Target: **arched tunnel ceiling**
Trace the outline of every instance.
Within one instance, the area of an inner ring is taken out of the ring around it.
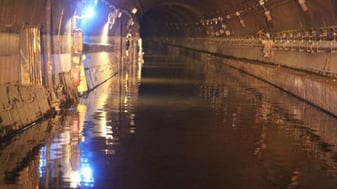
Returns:
[[[136,7],[139,8],[140,12],[143,14],[149,11],[158,7],[173,5],[178,6],[184,7],[199,14],[208,13],[210,12],[208,11],[213,11],[218,9],[221,10],[228,10],[235,6],[236,6],[243,3],[247,1],[248,0],[215,0],[211,1],[191,0],[187,0],[189,1],[183,0],[139,0],[129,1],[121,0],[117,0],[117,1],[110,2],[120,6],[125,9],[128,9],[132,7]]]
[[[65,28],[65,23],[74,12],[78,2],[98,2],[103,6],[110,4],[129,12],[134,8],[139,9],[135,16],[140,24],[142,34],[150,36],[200,36],[204,35],[217,36],[220,31],[222,36],[227,35],[231,36],[256,34],[258,30],[262,29],[269,32],[275,33],[283,31],[295,31],[336,27],[337,25],[337,0],[228,0],[62,0],[54,1],[50,0],[53,5],[53,19],[54,26],[53,31],[57,31],[61,13],[64,9],[63,22],[62,28]],[[44,25],[46,21],[46,2],[49,0],[0,0],[0,31],[18,32],[25,23],[36,25]],[[101,13],[107,14],[107,9],[101,9]],[[106,16],[103,20],[96,23],[106,23]],[[92,27],[92,31],[99,30],[95,27]]]
[[[215,16],[215,13],[220,13],[220,11],[229,10],[233,7],[246,1],[246,0],[229,1],[225,2],[220,0],[216,1],[210,3],[209,1],[191,0],[188,1],[184,0],[169,1],[167,0],[136,0],[134,4],[121,0],[116,2],[117,5],[119,5],[125,9],[132,9],[132,7],[137,7],[139,10],[138,17],[142,27],[142,32],[151,35],[166,35],[170,34],[173,35],[182,34],[186,35],[195,34],[200,34],[199,29],[191,28],[185,26],[188,24],[193,24],[199,21],[201,18]]]
[[[193,33],[199,35],[201,32],[190,32],[196,30],[206,31],[208,26],[200,27],[200,25],[206,24],[214,25],[214,18],[222,17],[221,23],[229,30],[231,34],[240,35],[254,34],[260,29],[271,32],[277,32],[291,30],[303,30],[315,28],[334,27],[337,25],[337,0],[262,0],[263,5],[261,5],[261,0],[176,0],[135,0],[131,1],[119,0],[113,2],[127,10],[131,9],[136,6],[139,11],[137,15],[141,22],[142,31],[151,35],[166,35],[171,34],[190,35]],[[209,26],[207,30],[212,30],[212,27],[218,26]]]

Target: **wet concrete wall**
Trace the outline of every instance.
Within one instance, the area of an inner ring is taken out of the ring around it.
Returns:
[[[299,41],[286,44],[275,41],[270,41],[274,44],[269,50],[269,54],[266,55],[266,51],[262,40],[251,38],[253,39],[241,39],[197,38],[191,38],[187,39],[180,39],[168,40],[167,43],[180,46],[202,51],[219,54],[219,55],[237,59],[258,61],[264,63],[273,64],[310,72],[317,74],[337,77],[337,65],[332,62],[337,62],[337,53],[333,50],[337,45],[337,41],[325,41],[317,42],[313,45],[308,42],[299,42]],[[165,40],[162,40],[165,44]],[[322,50],[316,50],[320,48]]]
[[[0,42],[7,45],[2,45],[0,49],[0,106],[0,139],[13,133],[42,118],[46,114],[52,110],[52,106],[50,104],[50,95],[47,89],[42,86],[42,76],[45,80],[44,76],[39,75],[39,82],[30,82],[33,75],[37,73],[43,73],[45,68],[45,48],[44,44],[45,40],[45,36],[41,36],[41,40],[34,41],[34,47],[31,43],[22,41],[28,35],[22,35],[14,33],[4,32],[0,34]],[[67,80],[63,73],[70,71],[70,65],[71,61],[70,56],[71,42],[70,35],[65,35],[63,36],[54,36],[53,40],[56,44],[53,48],[53,57],[55,80],[55,85],[60,101],[64,101],[65,96],[76,98],[76,95],[73,95],[73,89],[70,82],[62,82],[65,83],[64,88],[68,92],[59,91],[59,78],[62,77],[62,81],[66,81]],[[27,52],[31,53],[34,52],[36,56],[30,56]],[[64,75],[59,77],[59,74],[63,74]],[[65,52],[69,54],[60,54]],[[30,62],[28,63],[28,58]]]
[[[289,69],[271,65],[265,65],[243,62],[245,61],[225,61],[226,64],[246,72],[252,75],[262,79],[292,94],[321,108],[337,116],[337,108],[335,105],[337,102],[337,94],[336,79],[321,77],[310,74],[292,70]]]
[[[97,53],[90,53],[86,54],[86,57],[84,61],[85,71],[88,87],[89,91],[94,89],[98,86],[118,73],[119,69],[121,69],[123,65],[120,65],[120,59],[116,53],[108,52],[101,52]]]
[[[0,85],[0,96],[2,97],[0,100],[0,139],[10,135],[32,123],[42,118],[46,114],[53,109],[50,103],[50,95],[47,89],[42,87],[4,84]],[[100,53],[92,53],[86,54],[84,62],[86,80],[89,91],[94,89],[98,86],[118,73],[119,71],[125,65],[120,65],[120,58],[115,53],[109,52],[102,52]],[[71,61],[70,54],[53,54],[54,66],[54,85],[56,95],[61,107],[68,106],[76,102],[78,98],[77,90],[72,81],[72,76],[70,71]]]
[[[0,139],[5,136],[11,134],[27,125],[32,123],[37,120],[41,118],[50,111],[51,108],[48,99],[49,94],[45,88],[39,87],[35,87],[11,85],[0,85],[0,97],[1,95],[0,104]]]
[[[337,116],[337,108],[335,105],[337,102],[337,82],[336,78],[323,76],[327,72],[323,69],[326,65],[326,59],[321,57],[332,57],[337,56],[334,54],[320,54],[315,56],[314,58],[310,57],[315,55],[304,53],[296,53],[287,57],[285,53],[279,61],[283,64],[274,64],[271,60],[267,61],[259,61],[263,55],[262,51],[257,46],[255,49],[247,48],[222,48],[223,46],[218,43],[214,43],[210,47],[203,43],[203,44],[194,43],[194,45],[188,42],[183,43],[175,41],[173,48],[177,48],[181,51],[194,50],[204,53],[211,53],[214,55],[225,58],[224,59],[223,63],[232,67],[243,71],[268,82],[324,110],[325,111]],[[320,65],[315,68],[323,67],[319,69],[312,71],[310,66],[315,64]],[[329,66],[330,69],[334,69],[334,66]],[[335,75],[336,70],[334,70],[332,75]],[[289,66],[293,64],[296,66]],[[321,76],[317,74],[323,74]]]
[[[101,37],[87,36],[88,43],[84,45],[88,47],[85,48],[86,51],[83,62],[85,69],[86,78],[88,86],[89,91],[92,90],[124,69],[131,63],[138,61],[139,53],[142,47],[139,47],[138,38],[132,38],[128,39],[124,37],[123,38],[117,37],[111,37],[107,38],[108,44],[103,43],[99,43]],[[130,46],[127,49],[126,44],[129,39]]]
[[[5,68],[0,71],[0,78],[2,78],[0,85],[0,114],[0,139],[13,133],[42,118],[46,114],[55,108],[52,104],[49,92],[46,87],[34,85],[20,85],[20,74],[12,74],[11,70],[17,71],[22,69],[21,64],[25,63],[22,61],[17,62],[13,59],[6,58],[6,61],[0,63],[0,68]],[[84,54],[83,59],[85,81],[88,86],[88,93],[106,81],[114,76],[137,58],[139,48],[137,48],[138,40],[131,40],[127,56],[127,50],[125,46],[126,38],[119,39],[113,38],[116,42],[112,45],[119,46],[108,52],[88,52]],[[72,61],[70,52],[71,48],[69,36],[54,36],[55,45],[53,48],[52,60],[53,64],[53,78],[55,96],[61,108],[70,106],[78,101],[78,91],[73,82],[73,76],[71,72],[71,67]],[[13,49],[10,56],[18,56],[18,60],[22,60],[19,53]],[[5,53],[6,49],[0,52],[0,60],[5,59],[2,57],[8,57]],[[41,59],[45,61],[45,57],[43,53]]]
[[[251,103],[261,105],[258,111],[256,121],[263,120],[277,120],[282,126],[278,129],[287,130],[287,134],[303,142],[303,144],[306,148],[311,150],[328,165],[332,167],[336,167],[334,160],[337,149],[335,145],[327,145],[330,144],[336,144],[337,134],[336,119],[328,114],[309,104],[292,97],[288,94],[276,88],[263,84],[255,77],[244,75],[241,71],[230,68],[219,63],[231,62],[234,60],[224,60],[218,57],[210,56],[203,54],[197,61],[201,59],[205,62],[210,62],[207,67],[212,67],[213,72],[219,72],[224,73],[223,77],[233,78],[234,82],[229,84],[231,88],[243,88],[248,91],[245,95],[249,96]],[[214,94],[214,88],[207,88],[205,93],[220,99],[227,95],[226,93],[221,94],[222,90],[219,90],[219,93]],[[264,144],[267,134],[263,130],[259,143]],[[259,154],[264,148],[262,144],[254,151],[254,155]],[[287,120],[293,120],[293,124],[286,124]],[[212,75],[206,77],[206,83],[208,78],[213,79]],[[270,127],[270,125],[265,125],[261,127]]]

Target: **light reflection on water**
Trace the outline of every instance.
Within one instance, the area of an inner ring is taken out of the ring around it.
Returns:
[[[145,62],[142,79],[139,65],[131,66],[122,74],[115,77],[83,98],[78,106],[63,116],[58,116],[26,131],[17,136],[7,144],[2,145],[0,157],[0,187],[33,188],[208,188],[337,188],[336,148],[337,138],[337,119],[261,81],[240,72],[220,65],[221,60],[208,57],[204,59],[201,55],[200,59],[183,59],[177,58],[173,64],[167,59]]]
[[[252,77],[243,74],[237,71],[228,71],[217,64],[213,64],[207,68],[211,69],[215,72],[221,72],[222,75],[214,81],[213,73],[206,80],[206,84],[200,88],[199,94],[214,104],[213,107],[218,113],[222,111],[226,115],[224,121],[233,127],[233,129],[246,129],[250,126],[258,127],[260,131],[260,135],[257,141],[253,154],[261,161],[261,165],[265,172],[264,176],[266,181],[272,183],[273,187],[290,188],[337,188],[337,151],[336,147],[337,131],[337,119],[308,104],[295,98],[284,92],[270,86]],[[226,104],[232,104],[228,107],[234,106],[234,110],[228,110]],[[247,112],[252,106],[255,110]],[[220,85],[225,80],[226,86]],[[229,78],[230,82],[225,78]]]
[[[41,153],[40,157],[42,161],[48,161],[47,166],[45,162],[40,166],[40,170],[48,170],[53,172],[53,174],[61,173],[61,175],[50,175],[45,171],[41,171],[40,176],[40,187],[44,182],[55,187],[56,182],[48,180],[51,178],[57,178],[61,180],[61,188],[96,187],[96,181],[100,174],[100,169],[102,169],[99,164],[104,162],[97,163],[97,158],[104,156],[108,157],[116,154],[117,148],[120,138],[126,135],[125,127],[129,128],[128,133],[134,134],[136,132],[135,121],[135,104],[138,94],[138,88],[140,77],[138,69],[141,69],[141,64],[134,64],[128,66],[125,72],[116,76],[98,88],[93,91],[87,96],[81,99],[72,118],[74,120],[72,125],[65,124],[65,128],[51,143],[47,148],[50,148],[48,154],[45,147],[41,148]],[[59,170],[54,170],[55,166]]]

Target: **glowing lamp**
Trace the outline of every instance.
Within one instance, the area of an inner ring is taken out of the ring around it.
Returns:
[[[138,10],[136,9],[138,8],[133,8],[131,12],[133,13],[131,14],[136,14]]]
[[[86,18],[90,18],[94,17],[95,13],[95,12],[93,7],[87,7],[84,11],[84,17]]]

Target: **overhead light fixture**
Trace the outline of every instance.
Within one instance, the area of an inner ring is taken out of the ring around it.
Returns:
[[[95,13],[94,8],[90,6],[88,8],[87,6],[84,10],[82,17],[85,18],[90,18],[94,17]]]
[[[138,10],[136,9],[138,8],[133,8],[131,12],[132,14],[136,14]]]

